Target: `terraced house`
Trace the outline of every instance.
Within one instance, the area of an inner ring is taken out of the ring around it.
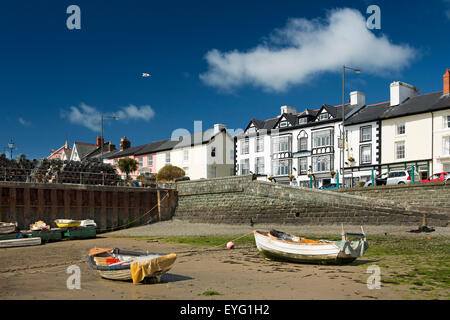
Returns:
[[[354,161],[346,161],[345,171],[347,179],[354,183],[359,180],[366,181],[370,179],[372,168],[378,174],[399,169],[410,169],[413,165],[420,179],[424,179],[435,173],[450,171],[450,97],[449,91],[450,83],[449,76],[450,70],[447,69],[443,77],[443,90],[431,93],[419,94],[419,89],[409,84],[397,81],[390,84],[390,101],[366,106],[345,121],[346,141],[346,150],[347,158],[352,157]]]
[[[104,154],[105,160],[117,167],[118,160],[126,157],[135,159],[138,163],[138,168],[135,172],[131,173],[131,177],[134,178],[141,174],[154,174],[167,164],[170,164],[182,168],[191,179],[211,178],[229,176],[234,174],[234,143],[233,139],[227,131],[226,126],[222,124],[215,124],[214,128],[201,132],[149,143],[132,147],[128,139],[124,144],[122,139],[120,150],[115,150]]]
[[[312,110],[307,108],[298,114],[295,107],[282,106],[280,116],[262,121],[251,119],[244,132],[236,137],[236,175],[255,173],[258,179],[294,184],[306,187],[311,186],[318,187],[338,180],[346,186],[354,186],[360,181],[369,181],[372,176],[396,169],[405,169],[414,166],[422,179],[434,173],[450,170],[450,121],[449,72],[447,68],[443,78],[443,91],[420,95],[417,87],[398,81],[390,83],[390,101],[366,105],[364,93],[356,91],[350,93],[350,103],[345,105],[331,106],[324,104],[321,108]],[[342,127],[344,133],[343,140],[339,145]],[[345,115],[344,127],[342,126],[343,108]]]
[[[364,95],[359,92],[351,92],[351,104],[335,106],[325,105],[320,108],[314,110],[306,108],[303,112],[297,113],[296,108],[289,106],[282,106],[280,115],[274,118],[262,121],[251,119],[244,132],[236,137],[237,159],[236,174],[241,175],[252,173],[256,174],[258,179],[275,181],[281,183],[289,184],[293,179],[295,184],[306,187],[312,184],[316,187],[336,181],[338,177],[337,173],[341,164],[340,150],[338,146],[338,140],[341,134],[342,126],[342,112],[347,118],[364,105]]]

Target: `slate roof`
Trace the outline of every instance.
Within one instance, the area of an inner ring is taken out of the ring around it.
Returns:
[[[400,104],[395,106],[391,106],[389,101],[373,105],[369,105],[363,108],[349,119],[345,121],[345,125],[349,125],[398,117],[440,110],[450,108],[450,94],[443,94],[441,90],[440,92],[430,93],[412,97]]]
[[[78,155],[81,161],[82,160],[86,158],[86,156],[97,148],[97,145],[93,144],[84,143],[80,142],[74,142]]]
[[[124,157],[132,155],[136,156],[170,150],[185,147],[189,145],[198,145],[199,143],[203,144],[209,142],[214,136],[214,129],[210,129],[203,132],[197,133],[180,137],[176,140],[168,139],[153,142],[129,148],[122,151],[118,150],[107,153],[109,154],[104,154],[104,158],[109,159]],[[224,128],[222,131],[226,131]]]

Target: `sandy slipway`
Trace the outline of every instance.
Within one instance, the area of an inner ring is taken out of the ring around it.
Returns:
[[[254,226],[237,224],[220,224],[198,223],[191,223],[176,219],[161,222],[133,228],[125,229],[105,234],[112,237],[117,237],[162,236],[221,236],[251,234],[253,230],[264,230],[275,229],[301,236],[312,235],[341,234],[341,224],[327,225],[299,225],[277,224],[254,224]],[[411,226],[368,225],[363,227],[366,234],[381,235],[386,234],[400,236],[417,236],[417,234],[408,232],[419,227]],[[429,234],[432,235],[450,236],[450,227],[434,227],[436,231]],[[361,232],[360,225],[344,225],[345,232]]]

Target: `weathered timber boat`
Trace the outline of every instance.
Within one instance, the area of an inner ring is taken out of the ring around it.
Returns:
[[[98,249],[92,249],[89,253],[89,261],[92,268],[98,271],[101,277],[113,280],[133,280],[134,284],[138,283],[147,279],[153,282],[159,282],[161,275],[170,270],[176,259],[176,253],[165,254],[157,253],[142,253],[122,250],[117,248],[100,248]]]
[[[62,219],[61,219],[57,219],[56,221],[55,219],[55,224],[60,228],[67,228],[76,227],[80,226],[81,222],[81,220]]]
[[[306,263],[333,264],[341,264],[350,263],[364,254],[368,247],[366,236],[362,229],[362,233],[342,233],[342,239],[338,241],[318,240],[313,240],[302,238],[279,231],[275,230],[271,230],[266,232],[254,230],[254,234],[256,245],[261,255],[268,259],[277,260],[283,260],[295,262]],[[353,235],[359,238],[355,242],[347,239]]]
[[[0,234],[5,234],[12,233],[16,230],[17,226],[17,223],[12,223],[0,222]]]
[[[40,245],[41,243],[41,238],[39,237],[33,237],[29,238],[21,238],[17,239],[1,240],[0,243],[0,248],[17,247],[27,246]]]

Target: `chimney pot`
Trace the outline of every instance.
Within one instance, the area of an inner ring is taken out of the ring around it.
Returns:
[[[447,69],[443,76],[443,93],[445,94],[449,94],[450,92],[450,69]]]
[[[121,137],[120,146],[120,150],[122,151],[131,147],[131,143],[130,142],[126,137],[125,135],[122,139]]]
[[[415,87],[406,83],[398,81],[390,84],[390,105],[393,106],[398,105],[402,103],[407,99],[416,96],[419,90]]]
[[[226,129],[226,125],[222,124],[214,124],[214,134],[215,134],[219,133],[222,129]]]
[[[98,148],[99,147],[101,146],[103,141],[102,142],[102,137],[101,136],[97,136],[96,144]]]
[[[361,107],[365,105],[365,94],[362,92],[356,91],[354,91],[350,93],[350,101],[352,106],[356,106]]]
[[[292,114],[296,113],[296,108],[291,106],[283,105],[285,106],[281,106],[281,115],[284,114]]]

